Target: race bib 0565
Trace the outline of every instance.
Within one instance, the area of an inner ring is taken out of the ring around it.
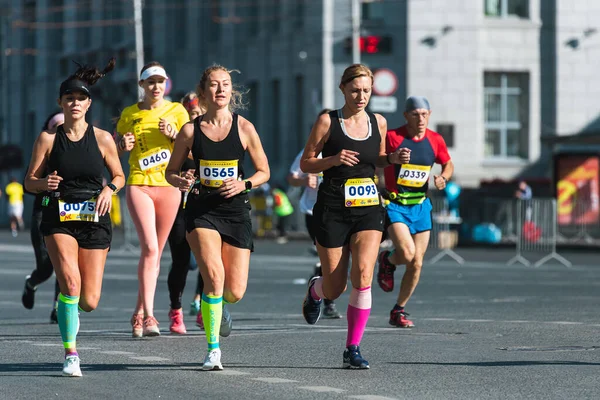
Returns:
[[[199,163],[200,169],[199,173],[200,179],[200,183],[204,186],[216,188],[221,186],[224,180],[230,178],[237,179],[238,173],[238,160],[204,160],[200,159]]]

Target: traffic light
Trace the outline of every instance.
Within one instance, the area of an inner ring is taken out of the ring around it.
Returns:
[[[392,51],[392,37],[388,35],[370,35],[366,36],[361,36],[359,44],[361,54],[390,54]],[[352,38],[346,38],[345,49],[349,55],[352,51]]]

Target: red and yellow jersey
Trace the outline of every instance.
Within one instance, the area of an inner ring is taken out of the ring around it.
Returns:
[[[129,163],[130,171],[127,183],[129,185],[162,186],[170,186],[165,177],[165,170],[173,150],[174,142],[158,130],[160,119],[164,118],[177,133],[189,119],[189,115],[181,104],[164,100],[163,105],[155,109],[147,110],[140,110],[139,105],[135,104],[124,109],[117,125],[117,133],[122,136],[129,132],[133,133],[135,137],[135,144],[129,156]]]
[[[445,142],[441,135],[428,129],[422,139],[418,139],[409,137],[406,126],[401,127],[393,130],[388,130],[386,137],[386,153],[391,153],[395,151],[399,148],[409,148],[411,152],[409,164],[396,165],[396,164],[386,167],[384,171],[385,177],[386,189],[391,192],[402,193],[419,193],[426,194],[427,192],[431,169],[434,163],[445,164],[451,159]]]

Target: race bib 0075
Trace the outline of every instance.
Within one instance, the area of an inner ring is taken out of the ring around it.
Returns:
[[[200,159],[199,163],[200,169],[199,173],[200,179],[200,183],[204,186],[216,188],[221,186],[224,180],[230,178],[237,179],[238,173],[238,160],[204,160]]]
[[[93,198],[80,203],[67,203],[59,199],[59,214],[60,222],[80,221],[91,222],[98,222],[99,219],[96,208],[97,198]]]

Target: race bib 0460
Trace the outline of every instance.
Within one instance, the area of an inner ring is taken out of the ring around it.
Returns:
[[[352,207],[371,206],[379,204],[379,194],[376,186],[374,182],[371,178],[361,178],[357,179],[348,179],[344,185],[345,197],[345,207]]]
[[[141,170],[145,172],[145,173],[156,172],[165,170],[171,156],[171,153],[169,149],[153,149],[149,151],[142,154],[139,159],[139,163]]]
[[[93,198],[80,203],[67,203],[59,199],[59,212],[60,222],[80,221],[91,222],[98,222],[99,220],[96,207],[97,198]]]
[[[425,185],[429,178],[431,166],[416,165],[410,164],[402,164],[398,177],[397,182],[398,186],[399,185],[411,187],[421,187]]]
[[[199,173],[200,179],[200,183],[204,186],[216,188],[221,186],[224,180],[230,178],[237,179],[238,173],[238,160],[204,160],[200,159],[199,162],[200,169]]]

